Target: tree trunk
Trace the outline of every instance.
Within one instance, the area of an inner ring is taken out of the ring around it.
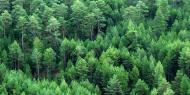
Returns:
[[[39,63],[37,61],[37,72],[38,82],[39,80]]]
[[[67,61],[66,54],[64,54],[64,55],[64,68],[68,67],[67,66],[66,59]]]
[[[16,71],[16,60],[14,56],[13,59],[14,68]]]
[[[47,66],[47,78],[49,78],[49,66]]]
[[[91,40],[93,40],[93,26],[91,26],[91,31],[90,29],[91,33]]]
[[[22,30],[22,48],[24,51],[24,35]]]
[[[17,69],[19,69],[20,68],[18,59],[17,61]]]
[[[4,29],[6,29],[4,23],[3,24],[3,35],[5,39],[6,34],[6,30]]]
[[[98,33],[100,33],[100,23],[98,19]]]
[[[65,34],[65,32],[63,27],[62,30],[62,34],[64,40]]]

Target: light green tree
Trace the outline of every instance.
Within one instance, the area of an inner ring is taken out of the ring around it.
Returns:
[[[47,73],[47,77],[50,78],[51,72],[51,71],[53,68],[51,67],[55,66],[56,56],[55,58],[56,54],[52,48],[47,48],[44,52],[43,56],[44,62],[47,67],[46,68]]]
[[[1,19],[3,30],[3,36],[6,37],[6,33],[7,33],[9,28],[12,23],[12,18],[10,13],[9,15],[9,12],[5,10],[1,15]]]

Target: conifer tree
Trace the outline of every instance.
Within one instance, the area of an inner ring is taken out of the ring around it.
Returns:
[[[162,32],[163,34],[166,29],[167,23],[166,24],[166,19],[162,12],[160,8],[158,8],[156,12],[156,16],[154,17],[154,21],[152,26],[154,34],[158,37],[161,35]]]
[[[6,35],[10,26],[12,23],[12,18],[11,14],[7,11],[5,10],[1,15],[1,19],[3,30],[3,36],[6,37]]]
[[[20,69],[20,65],[21,65],[23,60],[22,57],[23,59],[23,54],[21,49],[18,43],[16,42],[18,41],[14,41],[9,47],[9,55],[11,62],[13,65],[13,67],[11,64],[11,68],[12,66],[16,71],[16,69]]]
[[[136,84],[134,88],[133,88],[131,93],[129,94],[132,95],[149,95],[149,90],[148,86],[143,80],[139,79]]]
[[[189,91],[190,87],[189,84],[190,86],[189,78],[185,75],[184,75],[181,80],[180,85],[180,95],[189,95]]]
[[[47,74],[47,78],[52,78],[50,77],[51,73],[52,70],[55,65],[56,57],[55,58],[56,54],[52,48],[47,48],[44,53],[43,56],[44,62],[47,67],[46,68]]]
[[[104,89],[106,89],[106,93],[104,94],[109,95],[124,95],[124,92],[122,90],[121,85],[119,81],[120,80],[118,80],[116,75],[115,75],[111,78],[110,79],[108,82],[108,84],[106,88]]]

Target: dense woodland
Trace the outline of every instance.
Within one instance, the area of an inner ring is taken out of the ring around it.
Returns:
[[[190,7],[190,0],[0,0],[0,87],[0,94],[3,95],[190,95]]]

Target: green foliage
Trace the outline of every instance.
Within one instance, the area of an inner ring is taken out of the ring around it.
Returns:
[[[179,89],[182,78],[184,76],[182,72],[183,71],[177,71],[176,76],[174,81],[172,81],[172,88],[175,92],[176,95],[180,95],[180,89]]]
[[[9,15],[9,12],[5,10],[1,15],[1,19],[3,31],[4,38],[5,37],[7,33],[5,32],[8,32],[8,29],[12,23],[12,18],[10,13]]]
[[[131,95],[149,95],[148,92],[149,94],[149,90],[148,86],[143,80],[139,79],[136,84],[131,93]]]
[[[188,95],[189,93],[189,87],[190,89],[189,85],[190,83],[189,82],[189,78],[185,75],[184,75],[181,80],[180,85],[180,95]]]
[[[120,84],[119,80],[118,80],[116,75],[114,75],[113,78],[112,78],[108,81],[108,85],[107,85],[106,90],[106,92],[107,90],[106,95],[124,95],[124,94],[121,88],[121,84]]]
[[[56,56],[55,58],[56,54],[52,48],[47,48],[44,53],[43,55],[43,59],[46,67],[47,72],[47,76],[49,79],[51,72],[51,70],[54,69],[55,65]]]
[[[190,56],[190,38],[189,34],[190,28],[190,19],[189,0],[0,0],[0,49],[3,51],[0,51],[0,94],[3,95],[87,95],[190,95],[189,79]]]
[[[189,57],[190,49],[188,47],[184,47],[180,53],[179,64],[179,65],[183,71],[187,73],[189,75],[188,71],[189,72],[188,70],[190,66],[189,65],[189,60],[188,60],[190,56]]]
[[[130,78],[134,84],[135,83],[138,81],[139,77],[139,71],[137,67],[135,67],[137,66],[133,67],[132,71],[130,73]]]
[[[18,41],[14,41],[9,47],[9,53],[11,61],[12,64],[10,66],[15,69],[20,69],[20,66],[18,66],[22,63],[23,59],[23,54],[21,49],[18,43],[16,42]]]
[[[167,23],[166,24],[166,19],[162,12],[160,8],[158,8],[156,12],[156,15],[152,24],[154,24],[152,26],[154,34],[159,37],[161,34],[162,32],[163,34],[166,29]]]
[[[79,58],[76,63],[76,69],[77,79],[82,80],[86,80],[87,78],[87,74],[88,70],[87,63],[84,59],[80,58]]]

